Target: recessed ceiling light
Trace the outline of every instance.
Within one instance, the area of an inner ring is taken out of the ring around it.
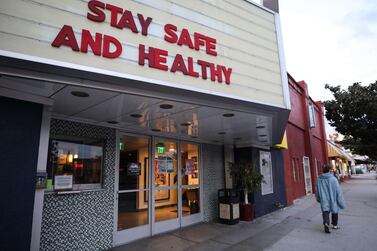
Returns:
[[[199,138],[196,136],[191,136],[191,138]]]
[[[107,121],[107,123],[112,124],[118,124],[120,122],[114,121]]]
[[[162,130],[155,128],[150,129],[154,132],[160,132]]]
[[[182,123],[179,125],[184,126],[190,126],[192,124],[189,122],[184,122],[186,123]]]
[[[235,140],[241,140],[241,138],[239,137],[235,138],[233,139]]]
[[[265,134],[263,134],[258,136],[262,137],[266,137],[268,135]]]
[[[225,132],[218,132],[219,135],[225,135],[227,133]]]
[[[232,117],[235,115],[232,113],[226,113],[221,116],[225,117]]]
[[[143,116],[140,114],[131,114],[130,117],[136,118],[140,118]]]
[[[265,128],[265,126],[261,125],[255,127],[259,129],[261,128]]]
[[[161,104],[160,107],[162,109],[169,109],[173,108],[173,105],[169,104]]]
[[[217,140],[215,140],[211,142],[215,143],[219,143],[221,142]]]
[[[73,91],[72,90],[71,95],[78,97],[83,97],[81,98],[88,97],[89,97],[89,94],[85,92],[79,91]]]

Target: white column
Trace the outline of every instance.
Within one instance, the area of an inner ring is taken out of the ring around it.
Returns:
[[[48,106],[44,106],[42,117],[40,136],[39,148],[37,168],[37,172],[46,172],[47,161],[48,147],[49,143],[50,125],[51,114],[48,110],[51,108]],[[30,250],[32,251],[36,251],[40,249],[41,226],[42,222],[42,216],[44,197],[44,189],[36,189],[35,192],[34,206],[33,213],[32,232]]]

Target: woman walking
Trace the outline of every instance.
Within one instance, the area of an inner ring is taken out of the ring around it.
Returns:
[[[334,176],[334,175],[330,173],[331,167],[327,165],[323,167],[323,173],[319,176],[317,180],[316,193],[316,200],[320,203],[322,212],[324,229],[325,233],[330,233],[330,223],[329,218],[331,212],[331,223],[333,229],[339,229],[338,224],[338,215],[339,209],[344,209],[345,207],[343,195],[339,185],[338,180]]]

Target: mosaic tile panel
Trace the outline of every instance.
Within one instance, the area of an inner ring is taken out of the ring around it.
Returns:
[[[218,219],[218,205],[217,190],[225,187],[224,182],[224,174],[223,151],[222,146],[211,145],[207,144],[202,144],[203,168],[203,193],[204,199],[203,203],[204,217],[204,221],[208,222],[210,221],[214,221]]]
[[[54,119],[51,122],[51,135],[62,135],[93,138],[104,140],[103,190],[88,192],[83,192],[79,194],[69,194],[65,195],[45,194],[42,222],[41,239],[40,249],[57,251],[64,250],[104,250],[112,248],[114,220],[114,183],[116,147],[116,133],[114,129]]]

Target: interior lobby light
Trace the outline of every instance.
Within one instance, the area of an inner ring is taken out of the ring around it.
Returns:
[[[162,109],[169,109],[173,108],[173,105],[169,104],[161,104],[160,107]]]
[[[68,154],[67,158],[67,162],[70,163],[74,162],[73,161],[73,154]]]
[[[130,117],[136,118],[140,118],[143,116],[140,114],[131,114]]]
[[[235,115],[232,113],[226,113],[221,116],[225,117],[232,117]]]

